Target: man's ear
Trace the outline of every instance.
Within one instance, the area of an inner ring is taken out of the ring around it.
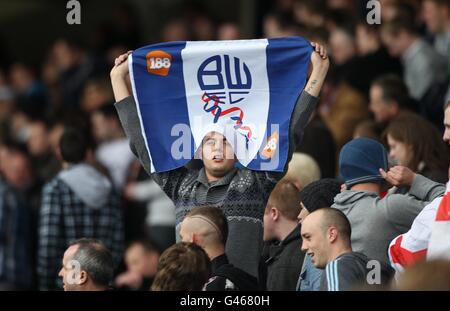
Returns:
[[[327,237],[330,243],[334,243],[337,239],[338,235],[338,232],[336,228],[334,227],[330,227],[327,232]]]
[[[194,233],[192,233],[191,237],[191,241],[189,242],[199,245],[200,239],[198,235]]]
[[[79,280],[79,284],[77,285],[82,285],[86,283],[88,280],[88,275],[86,271],[82,270],[80,271]]]
[[[273,207],[275,206],[271,207],[269,212],[272,219],[275,221],[279,219],[280,214],[279,210],[275,207]]]

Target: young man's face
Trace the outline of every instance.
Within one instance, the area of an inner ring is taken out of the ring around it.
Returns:
[[[215,132],[211,132],[206,135],[203,140],[202,150],[202,154],[203,162],[205,169],[210,175],[215,177],[220,178],[224,176],[232,170],[236,161],[233,149],[226,139],[222,134]]]
[[[328,262],[328,247],[329,243],[326,237],[326,232],[322,226],[320,222],[321,213],[312,213],[305,218],[302,223],[301,230],[302,241],[303,240],[301,249],[309,255],[314,266],[321,269],[324,269]]]
[[[79,270],[77,273],[76,269],[80,267],[75,265],[71,261],[78,248],[78,245],[72,245],[65,251],[62,264],[62,268],[59,272],[58,276],[63,279],[63,286],[65,291],[72,291],[77,290],[78,286],[76,277],[79,277]]]

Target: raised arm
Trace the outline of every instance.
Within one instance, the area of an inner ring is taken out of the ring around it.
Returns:
[[[311,43],[315,50],[311,54],[311,59],[312,71],[304,89],[300,95],[295,106],[291,119],[289,131],[289,148],[287,160],[283,172],[262,172],[263,174],[258,173],[258,175],[263,184],[267,186],[267,189],[272,189],[273,185],[285,175],[287,171],[289,163],[296,148],[295,134],[299,133],[299,143],[303,135],[303,132],[311,116],[315,109],[318,99],[319,94],[327,74],[329,66],[329,59],[326,50],[320,45],[313,42]]]
[[[110,75],[115,101],[119,102],[128,97],[132,95],[128,87],[129,83],[128,57],[133,51],[129,51],[126,53],[121,55],[115,59],[115,64],[110,73]]]
[[[326,49],[322,45],[312,42],[312,46],[315,48],[311,55],[312,72],[308,80],[304,90],[305,91],[312,96],[318,97],[321,89],[323,85],[325,79],[329,68],[329,60]]]
[[[294,138],[295,133],[300,133],[299,138],[302,138],[304,129],[306,126],[311,116],[315,109],[318,100],[319,94],[327,74],[329,66],[329,59],[326,51],[323,46],[313,42],[312,43],[311,43],[315,50],[311,53],[311,59],[312,71],[307,83],[296,104],[292,117],[290,127],[290,138],[288,159],[285,171],[294,151],[296,148],[296,142]]]
[[[136,104],[129,88],[130,82],[128,64],[128,58],[130,51],[116,58],[114,66],[110,74],[112,86],[116,102],[115,106],[119,116],[121,123],[126,135],[130,142],[130,147],[132,151],[138,158],[141,164],[146,171],[156,182],[171,199],[175,199],[175,187],[183,177],[187,169],[183,167],[168,172],[158,173],[151,173],[151,167],[152,163],[146,147],[137,110]]]
[[[111,81],[116,103],[115,106],[124,131],[130,142],[130,147],[132,151],[138,158],[144,168],[149,175],[151,174],[151,161],[147,151],[142,133],[136,105],[129,89],[130,81],[128,63],[128,57],[131,51],[121,55],[115,59],[115,64],[110,73]]]

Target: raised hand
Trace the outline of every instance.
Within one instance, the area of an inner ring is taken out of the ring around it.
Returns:
[[[121,55],[115,59],[115,64],[110,73],[111,81],[114,94],[116,102],[117,102],[131,95],[131,93],[128,88],[129,80],[128,57],[133,51],[129,51]]]
[[[313,96],[318,97],[327,73],[329,66],[329,60],[326,49],[321,45],[317,43],[312,42],[311,44],[315,50],[311,54],[312,73],[305,87],[305,91],[309,93],[309,94]]]
[[[387,182],[394,186],[411,186],[414,181],[416,174],[408,168],[403,166],[395,166],[391,168],[387,172],[380,168],[380,173]]]

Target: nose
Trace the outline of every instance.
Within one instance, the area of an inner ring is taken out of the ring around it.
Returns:
[[[218,140],[215,140],[214,143],[213,149],[216,150],[220,150],[222,147],[222,142]]]
[[[63,268],[61,268],[58,274],[59,277],[64,277],[64,275]]]
[[[450,129],[446,129],[443,136],[443,139],[445,142],[450,144]]]
[[[305,241],[303,241],[301,246],[301,250],[304,252],[305,252],[309,249],[308,248]]]

